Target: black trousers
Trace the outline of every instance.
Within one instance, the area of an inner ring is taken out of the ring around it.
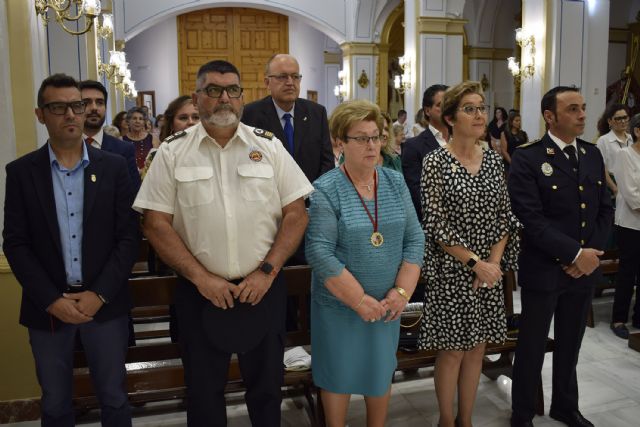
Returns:
[[[614,300],[612,312],[612,323],[626,323],[628,319],[629,310],[634,288],[636,289],[636,297],[632,321],[634,325],[640,325],[640,300],[639,296],[640,284],[637,282],[640,277],[640,230],[636,230],[618,226],[616,230],[619,252],[620,252],[619,267],[616,279],[616,284]]]
[[[554,291],[538,291],[521,288],[522,312],[520,320],[520,327],[513,371],[512,396],[512,408],[514,416],[522,420],[531,420],[535,414],[537,391],[545,354],[545,347],[552,317],[554,318],[554,331],[555,349],[553,353],[552,394],[552,407],[558,411],[578,410],[578,390],[576,368],[580,348],[585,329],[587,316],[593,293],[593,286],[578,286],[567,277],[564,284]]]
[[[184,281],[179,284],[176,294],[176,308],[180,337],[179,341],[187,388],[187,423],[189,427],[226,426],[227,422],[224,391],[227,380],[228,368],[232,354],[220,351],[211,345],[203,329],[201,315],[203,306],[211,303],[199,294],[194,285]],[[247,352],[237,355],[244,384],[247,389],[245,398],[252,426],[280,427],[280,408],[282,399],[281,390],[284,372],[283,362],[284,344],[284,298],[280,307],[269,307],[275,311],[273,317],[277,319],[258,346]]]
[[[54,332],[29,328],[30,343],[35,361],[37,377],[42,390],[41,408],[42,412],[41,424],[45,427],[74,427],[75,417],[72,401],[73,389],[73,352],[77,333],[79,335],[86,355],[92,382],[100,403],[101,411],[101,425],[108,427],[124,427],[132,425],[130,409],[125,385],[126,381],[125,360],[129,335],[127,314],[101,323],[93,321],[79,325],[64,324]]]

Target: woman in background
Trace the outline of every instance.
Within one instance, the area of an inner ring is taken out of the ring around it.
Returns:
[[[602,154],[605,166],[605,176],[608,188],[615,197],[618,190],[616,184],[616,164],[618,153],[625,148],[629,147],[633,142],[632,136],[626,131],[629,124],[629,114],[628,109],[625,105],[615,103],[607,106],[597,125],[600,136],[597,141],[596,145]]]
[[[507,114],[505,109],[501,107],[496,107],[494,112],[494,116],[492,120],[488,126],[489,135],[491,139],[489,142],[491,146],[496,152],[501,153],[500,142],[501,142],[500,138],[505,126],[507,118]]]
[[[134,145],[135,149],[136,164],[140,173],[144,168],[145,160],[150,150],[155,147],[159,147],[159,140],[146,130],[147,117],[145,110],[140,107],[132,107],[127,113],[127,121],[129,128],[129,130],[127,134],[123,136],[123,140],[130,142]]]
[[[126,119],[127,112],[125,111],[121,111],[114,117],[111,124],[117,128],[120,134],[120,139],[121,139],[127,134],[129,129],[127,120]]]
[[[500,134],[501,143],[500,145],[501,153],[505,162],[507,169],[511,162],[511,157],[515,149],[519,146],[528,142],[528,136],[521,128],[521,117],[519,113],[514,111],[509,116],[503,132]]]

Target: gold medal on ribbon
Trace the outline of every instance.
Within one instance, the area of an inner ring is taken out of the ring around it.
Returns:
[[[384,240],[383,236],[380,232],[376,231],[374,232],[373,232],[370,239],[371,243],[374,247],[379,247],[383,244]]]

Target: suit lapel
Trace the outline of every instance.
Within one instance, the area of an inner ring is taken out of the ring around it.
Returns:
[[[265,117],[265,128],[267,131],[270,126],[266,125],[268,123],[273,123],[273,132],[278,139],[282,142],[285,148],[287,148],[287,142],[281,122],[274,105],[271,97],[267,97],[265,100],[265,105],[263,109],[263,113]]]
[[[59,226],[57,219],[57,214],[53,189],[51,166],[48,149],[48,143],[39,149],[35,158],[32,173],[35,185],[35,192],[42,207],[51,236],[60,255],[62,255]]]
[[[309,129],[310,123],[307,110],[300,100],[297,100],[295,104],[294,111],[294,158],[299,158],[299,155],[302,149],[303,144],[307,134],[309,133]]]
[[[89,158],[89,163],[84,170],[84,189],[83,222],[86,223],[95,202],[98,192],[99,187],[102,181],[102,155],[99,150],[92,147],[87,147]]]
[[[573,170],[572,166],[566,156],[547,134],[544,138],[543,142],[546,152],[546,156],[547,162],[551,164],[553,168],[561,171],[570,177],[575,181],[577,181],[577,177]]]
[[[589,168],[590,164],[589,160],[589,154],[587,150],[583,147],[582,147],[580,142],[577,142],[578,149],[577,153],[579,161],[579,182],[582,183],[589,174]]]

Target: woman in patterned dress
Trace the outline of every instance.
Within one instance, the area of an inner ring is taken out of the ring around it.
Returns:
[[[426,279],[425,306],[420,335],[420,347],[438,350],[434,378],[440,413],[440,427],[471,426],[471,419],[486,343],[500,343],[505,341],[506,325],[502,280],[502,271],[516,268],[519,224],[512,212],[505,184],[502,159],[494,150],[481,148],[478,142],[485,130],[487,109],[479,82],[464,82],[445,91],[442,104],[442,116],[452,136],[447,146],[432,152],[424,159],[421,186],[421,196],[424,215],[423,226],[426,238],[424,275]],[[458,393],[458,414],[455,422],[453,407],[456,388]]]
[[[314,182],[315,190],[310,199],[309,222],[306,237],[306,257],[313,270],[311,315],[312,369],[314,382],[320,389],[328,427],[344,426],[351,394],[364,395],[367,409],[367,425],[383,427],[386,418],[392,377],[397,365],[396,354],[399,336],[399,318],[417,283],[424,250],[424,237],[402,175],[396,171],[378,165],[383,125],[380,109],[369,101],[354,101],[340,104],[333,112],[330,122],[330,134],[343,145],[345,162],[340,166],[326,173]]]

